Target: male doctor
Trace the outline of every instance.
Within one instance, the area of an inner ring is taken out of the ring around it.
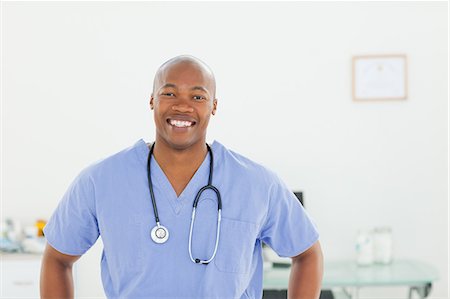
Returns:
[[[155,142],[147,143],[141,139],[131,146],[82,170],[67,190],[44,230],[48,242],[42,262],[41,298],[74,298],[72,266],[101,236],[104,246],[101,261],[102,281],[107,298],[261,298],[263,269],[262,244],[266,244],[281,256],[293,258],[288,290],[288,298],[313,299],[319,297],[322,274],[322,256],[316,228],[291,191],[273,172],[216,142],[206,144],[206,132],[211,115],[216,115],[217,105],[215,79],[209,67],[193,56],[178,56],[164,63],[156,73],[150,103],[154,116],[156,135]],[[206,185],[213,185],[199,195],[193,222],[193,203],[200,189]]]

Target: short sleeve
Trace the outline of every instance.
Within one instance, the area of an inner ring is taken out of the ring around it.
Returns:
[[[280,257],[294,257],[305,251],[309,248],[318,240],[319,236],[317,229],[299,201],[290,189],[277,177],[274,182],[270,191],[269,205],[266,220],[261,230],[260,239],[274,250]]]
[[[77,176],[63,196],[56,209],[52,215],[44,229],[44,234],[49,244],[54,248],[62,253],[70,255],[82,255],[95,243],[99,236],[99,232],[95,210],[95,193],[93,181],[85,170]]]

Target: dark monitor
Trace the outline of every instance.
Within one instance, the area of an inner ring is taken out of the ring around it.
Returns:
[[[300,191],[295,191],[293,192],[302,205],[304,206],[303,201],[303,193]]]

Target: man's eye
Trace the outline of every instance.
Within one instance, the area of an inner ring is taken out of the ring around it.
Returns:
[[[203,96],[201,96],[198,95],[193,97],[195,99],[193,100],[200,101],[207,99]]]
[[[174,93],[164,93],[161,95],[168,96],[174,96]]]

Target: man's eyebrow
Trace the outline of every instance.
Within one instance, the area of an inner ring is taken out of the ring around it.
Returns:
[[[194,86],[190,89],[193,90],[200,90],[204,92],[209,93],[208,89],[202,86]],[[177,86],[175,84],[171,83],[167,83],[163,85],[160,89],[167,88],[177,88]]]
[[[192,90],[199,90],[203,91],[207,93],[209,93],[207,89],[205,87],[201,86],[195,86],[190,89]]]
[[[167,83],[162,86],[160,87],[163,88],[176,88],[176,85],[172,83]]]

